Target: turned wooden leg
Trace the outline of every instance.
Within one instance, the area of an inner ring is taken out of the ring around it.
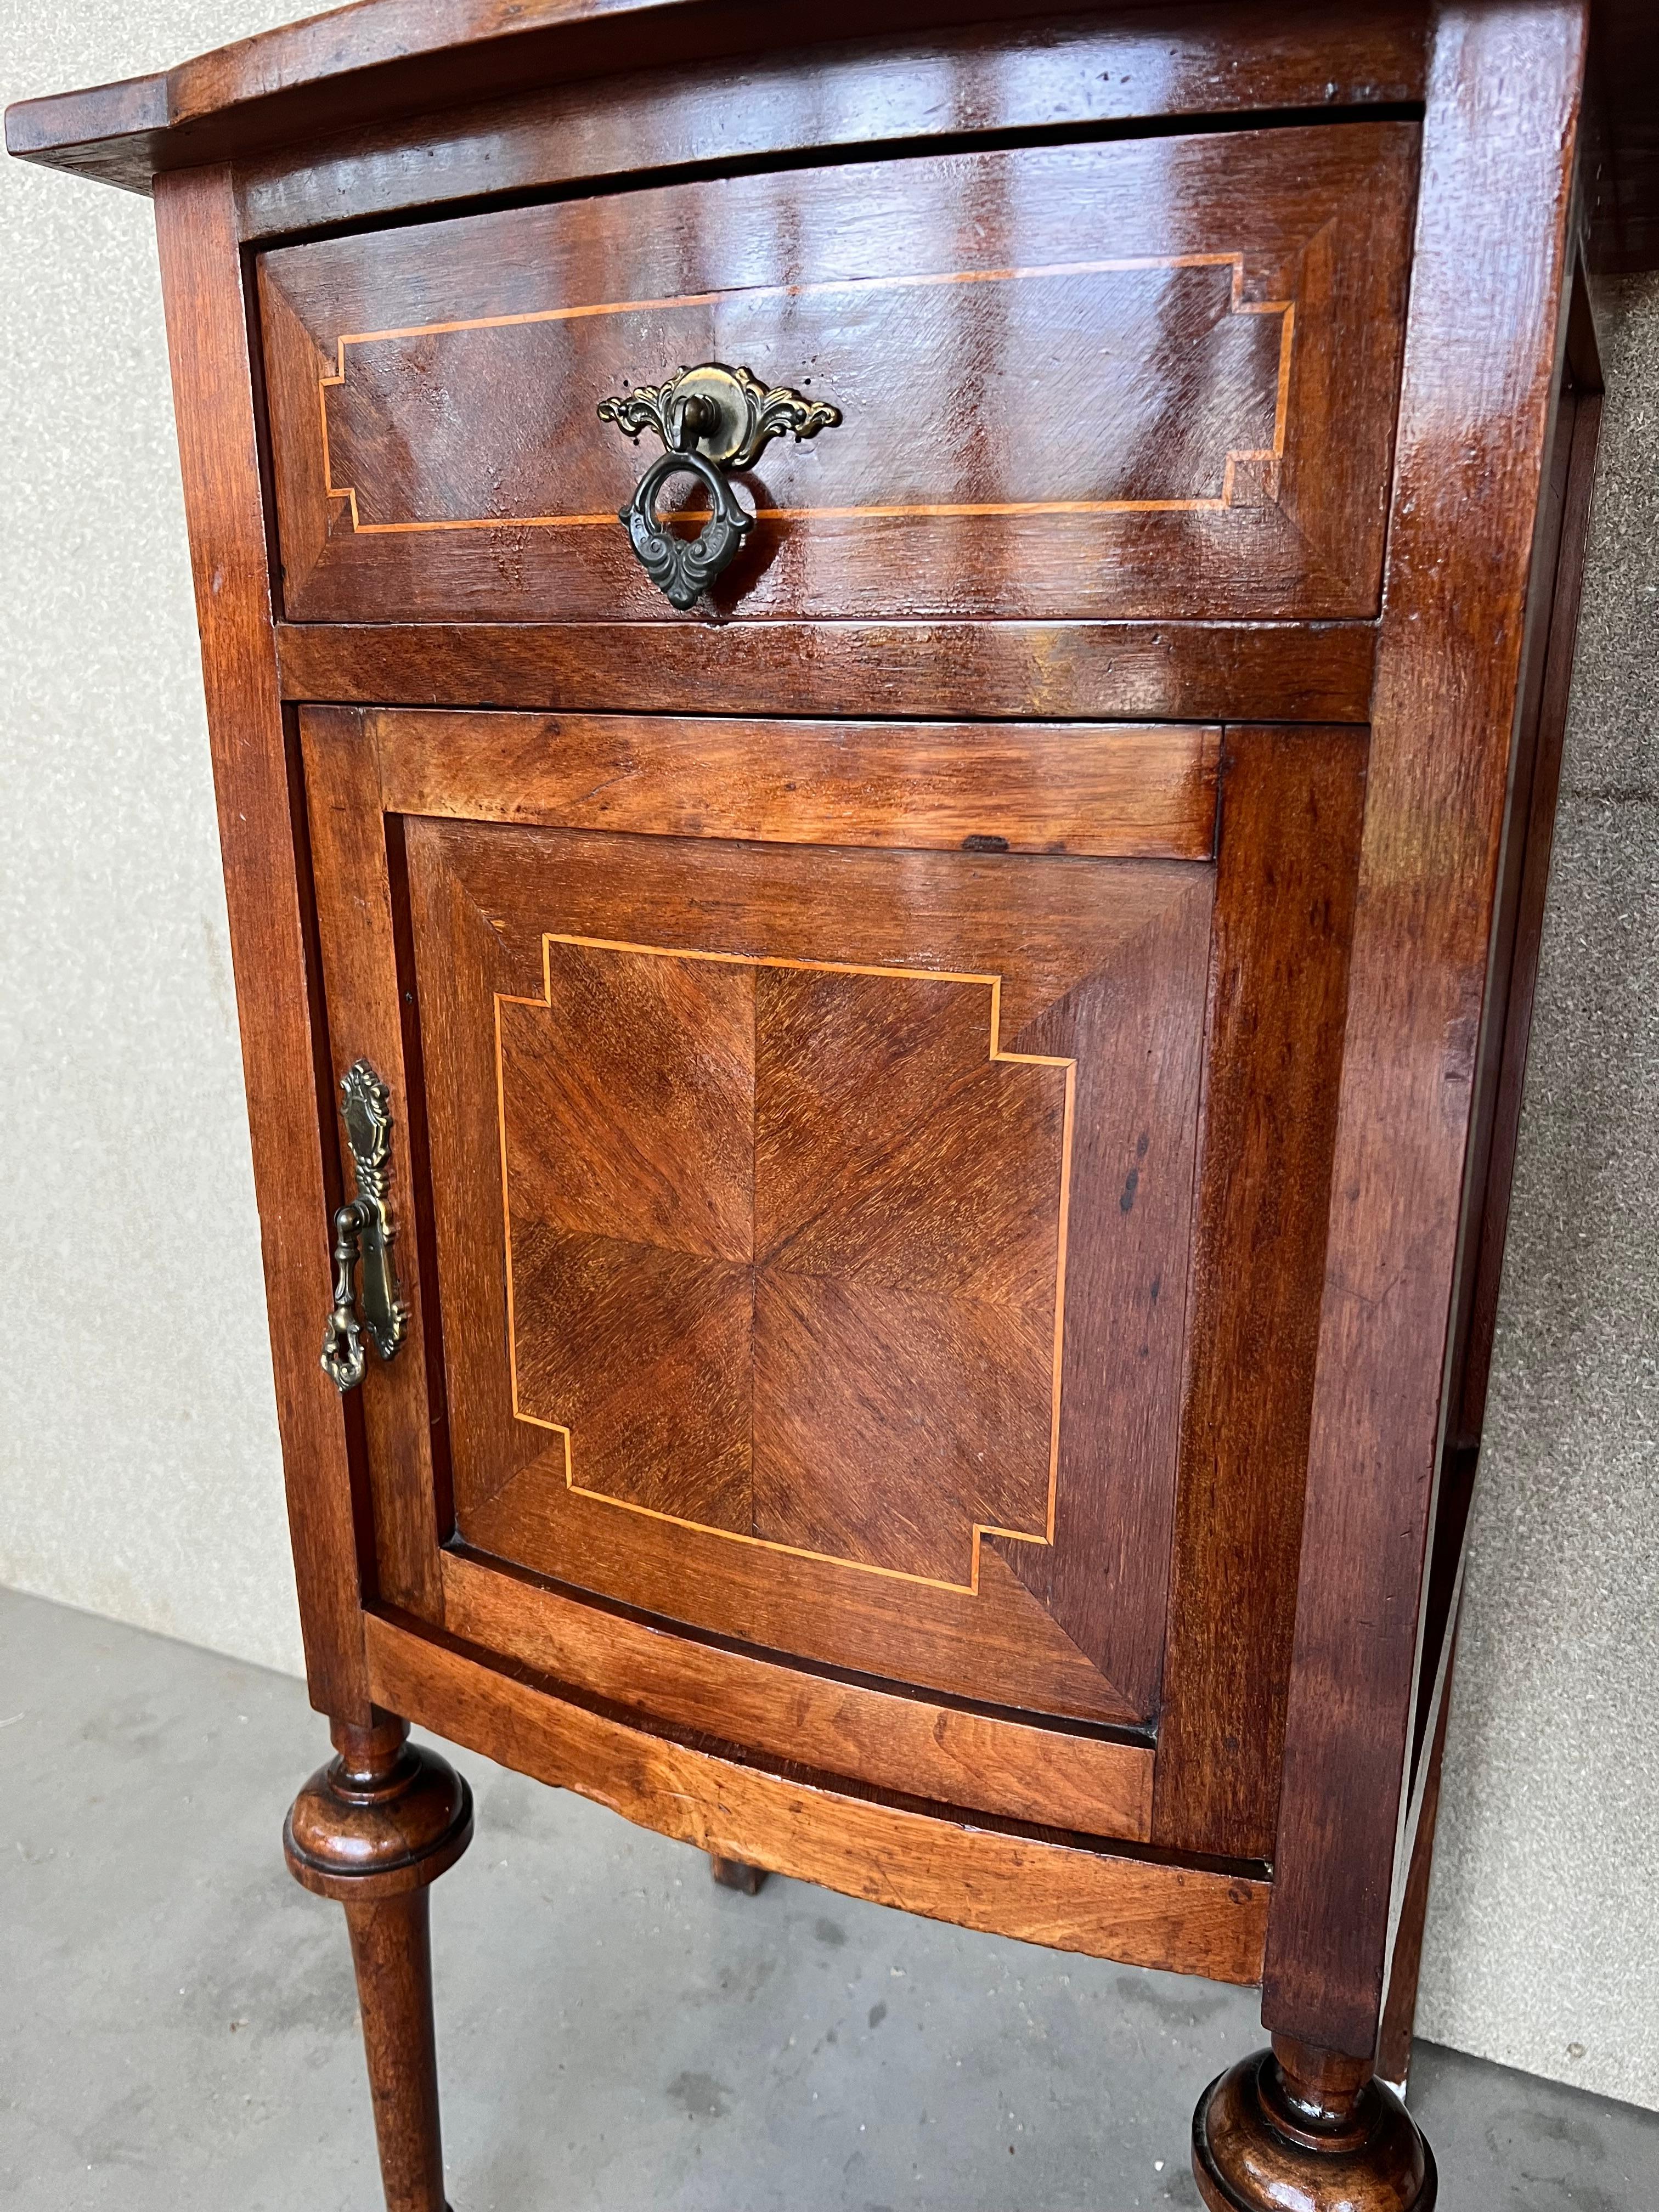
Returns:
[[[289,1869],[306,1888],[344,1905],[354,1959],[387,2212],[447,2212],[443,2186],[430,1972],[428,1885],[458,1859],[472,1838],[472,1805],[467,1784],[435,1753],[408,1745],[406,1723],[381,1715],[372,1728],[331,1727],[337,1757],[309,1780],[296,1799],[283,1830]]]
[[[712,1852],[708,1854],[711,1875],[717,1884],[752,1896],[757,1893],[766,1878],[765,1870],[745,1863]]]
[[[344,1903],[362,2014],[364,2040],[386,2199],[391,2212],[437,2212],[445,2206],[430,1974],[429,1891],[424,1889],[377,1902]]]
[[[1215,2212],[1431,2212],[1438,2193],[1436,2169],[1429,2147],[1396,2095],[1374,2077],[1373,2060],[1346,2057],[1276,2034],[1272,2047],[1245,2060],[1212,2083],[1200,2102],[1194,2121],[1194,2171],[1203,2202]]]

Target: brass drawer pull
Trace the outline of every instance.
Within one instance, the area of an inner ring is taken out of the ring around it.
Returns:
[[[750,468],[769,440],[792,433],[798,442],[841,423],[840,410],[784,387],[767,388],[746,368],[708,363],[684,369],[659,387],[644,387],[600,402],[597,415],[635,439],[647,429],[661,439],[665,451],[645,470],[629,505],[618,511],[635,554],[653,582],[678,609],[687,610],[734,558],[754,520],[730,486],[728,472]],[[708,492],[713,513],[696,540],[684,538],[661,523],[655,501],[665,481],[683,473],[696,477]]]
[[[394,1357],[404,1340],[409,1313],[400,1292],[391,1248],[396,1236],[386,1200],[389,1175],[391,1119],[388,1088],[368,1061],[360,1058],[341,1080],[342,1109],[356,1183],[356,1195],[334,1215],[334,1304],[325,1330],[320,1364],[342,1395],[361,1383],[365,1371],[364,1328],[384,1361]],[[354,1273],[362,1262],[362,1320],[354,1295]]]
[[[733,559],[753,521],[720,471],[695,452],[670,452],[660,456],[644,471],[629,506],[619,512],[636,556],[650,579],[677,609],[686,610]],[[679,473],[696,476],[707,491],[714,511],[695,541],[682,538],[659,520],[653,503],[665,481]]]

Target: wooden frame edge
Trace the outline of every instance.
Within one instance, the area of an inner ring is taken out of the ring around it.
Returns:
[[[570,1788],[635,1822],[700,1849],[919,1915],[1087,1955],[1249,1986],[1261,1978],[1270,1884],[1262,1879],[1163,1863],[971,1824],[960,1814],[924,1812],[750,1767],[574,1705],[549,1689],[377,1615],[364,1616],[371,1687],[376,1703],[422,1725],[441,1729],[496,1762],[554,1786]]]
[[[836,716],[855,680],[870,715],[905,719],[1177,720],[1364,726],[1370,719],[1377,628],[1374,623],[981,622],[918,620],[862,623],[277,623],[276,641],[283,696],[292,702],[599,714],[684,714],[688,697],[704,713],[732,716]],[[776,670],[790,647],[811,647],[812,681],[780,705]]]
[[[1395,1882],[1408,1843],[1410,1765],[1427,1565],[1448,1409],[1456,1285],[1465,1229],[1483,1023],[1491,1009],[1492,931],[1523,694],[1523,642],[1535,576],[1540,509],[1566,341],[1574,193],[1589,0],[1557,0],[1534,9],[1436,0],[1429,99],[1352,952],[1263,2008],[1269,2030],[1359,2059],[1374,2055],[1384,2002]],[[1431,550],[1455,538],[1476,484],[1487,535],[1453,603]],[[1472,288],[1462,240],[1501,197],[1513,246]],[[1457,332],[1455,378],[1447,371],[1449,331]]]
[[[902,1774],[908,1790],[1010,1820],[1031,1821],[1133,1844],[1150,1841],[1155,1747],[1085,1727],[1039,1726],[1009,1711],[970,1711],[961,1702],[870,1680],[855,1680],[675,1630],[621,1609],[602,1609],[479,1557],[451,1548],[441,1555],[444,1625],[450,1635],[553,1680],[578,1681],[597,1697],[650,1714],[660,1729],[696,1730],[714,1710],[755,1754],[848,1775],[865,1786],[894,1786]]]
[[[336,1719],[366,1724],[369,1708],[359,1617],[362,1499],[356,1485],[342,1401],[317,1360],[330,1298],[333,1114],[325,1103],[326,1042],[310,928],[307,832],[293,750],[294,731],[280,696],[255,395],[257,373],[228,168],[185,169],[159,183],[155,208],[253,1159],[278,1419],[308,1682],[313,1702]]]

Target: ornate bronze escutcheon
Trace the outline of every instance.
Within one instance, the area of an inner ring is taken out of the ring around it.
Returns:
[[[746,368],[708,363],[687,368],[659,387],[645,386],[599,403],[597,415],[635,438],[648,429],[662,440],[665,452],[645,471],[628,506],[618,511],[636,556],[652,580],[678,609],[687,610],[735,556],[755,519],[738,499],[729,482],[729,473],[751,467],[768,441],[791,432],[798,442],[841,423],[840,410],[785,387],[767,388]],[[662,522],[656,511],[657,495],[671,477],[688,474],[696,477],[708,495],[712,513],[696,539],[684,538]]]
[[[400,1292],[392,1249],[395,1234],[388,1206],[391,1120],[388,1089],[369,1062],[360,1058],[341,1080],[342,1111],[356,1181],[356,1195],[337,1211],[334,1218],[335,1303],[325,1328],[320,1365],[342,1394],[361,1384],[365,1371],[364,1329],[384,1361],[393,1358],[404,1340],[409,1313]],[[354,1292],[354,1273],[361,1262],[361,1318]]]

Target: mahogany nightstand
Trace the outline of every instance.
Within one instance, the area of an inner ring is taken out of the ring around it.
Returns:
[[[427,1889],[471,1838],[466,1786],[405,1738],[410,1720],[701,1847],[738,1884],[769,1868],[912,1911],[1096,1955],[1261,1985],[1271,2043],[1201,2095],[1193,2157],[1209,2206],[1427,2212],[1434,2161],[1391,2087],[1406,2071],[1468,1507],[1480,1431],[1565,705],[1600,386],[1583,258],[1653,259],[1659,158],[1638,94],[1659,55],[1647,9],[1565,0],[988,9],[854,0],[825,22],[722,0],[372,0],[148,78],[12,109],[12,151],[155,196],[311,1692],[337,1748],[289,1816],[289,1863],[350,1921],[388,2206],[442,2212]]]

